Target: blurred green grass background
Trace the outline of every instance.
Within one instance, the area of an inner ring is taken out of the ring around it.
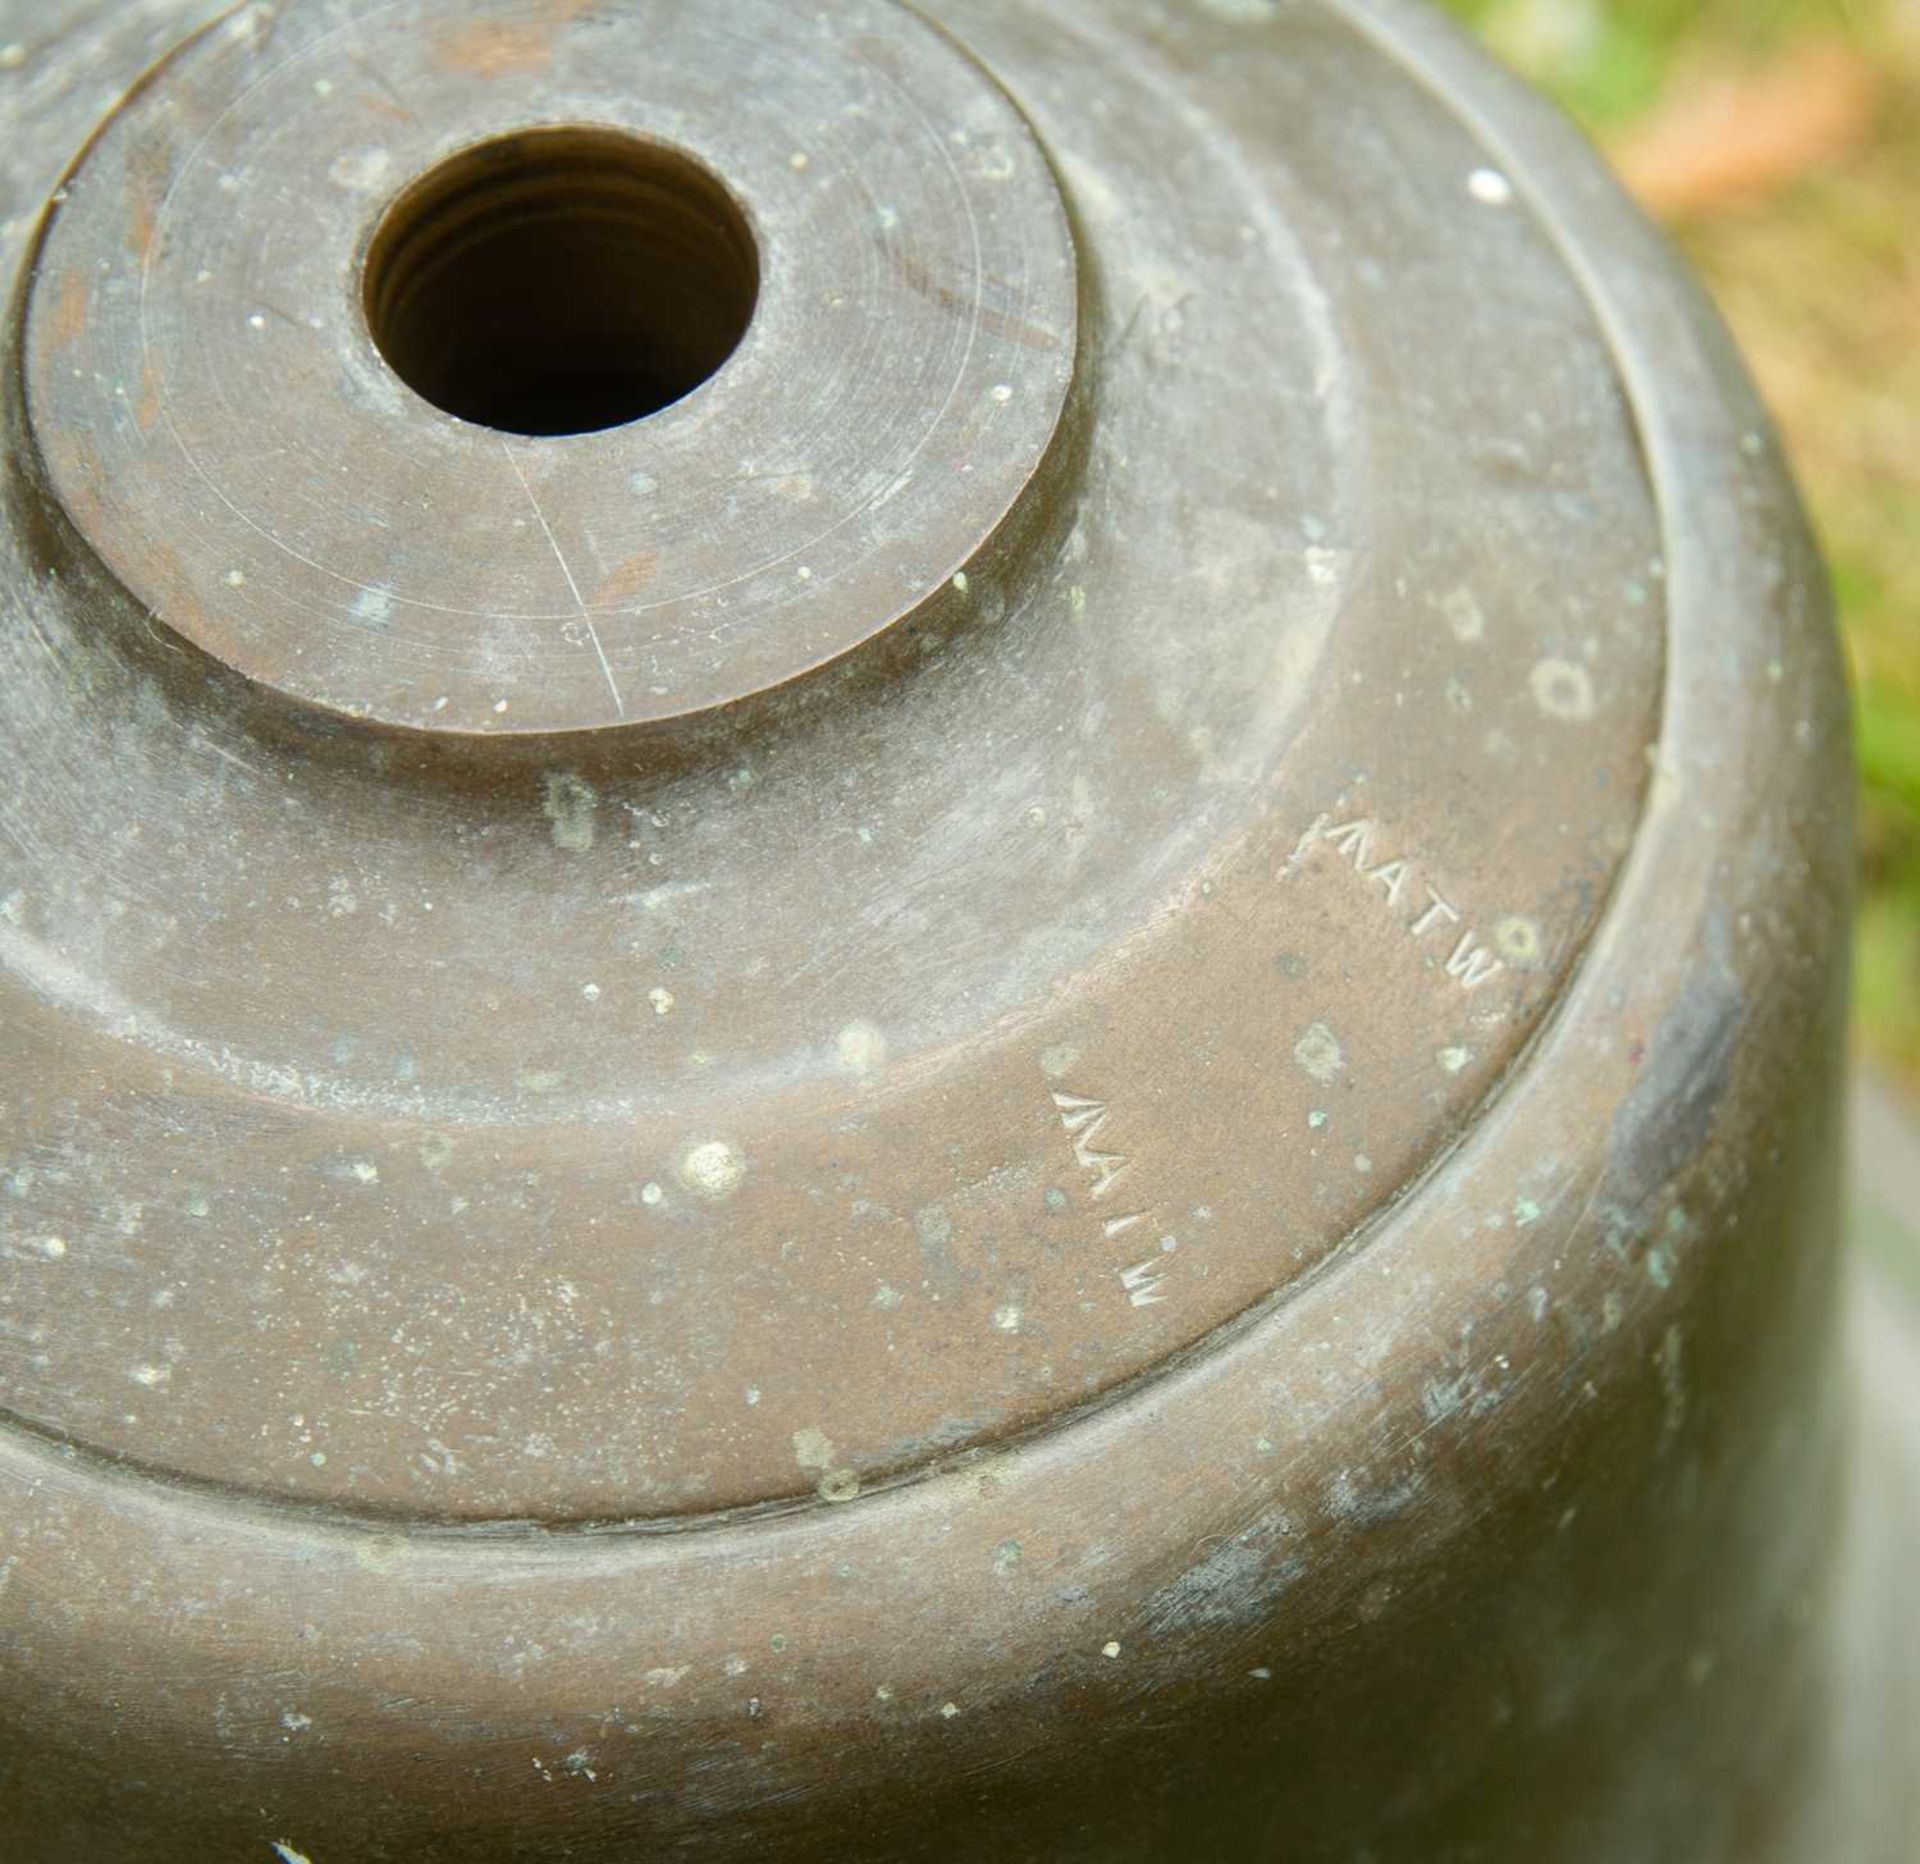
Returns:
[[[1714,290],[1783,425],[1831,562],[1856,688],[1862,780],[1857,1005],[1859,1043],[1867,1058],[1920,1094],[1920,0],[1443,0],[1509,63],[1559,98],[1605,147],[1641,199],[1672,231]]]

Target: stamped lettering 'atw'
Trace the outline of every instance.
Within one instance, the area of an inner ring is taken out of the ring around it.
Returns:
[[[1143,1229],[1150,1235],[1154,1226],[1152,1209],[1131,1209],[1113,1195],[1132,1173],[1134,1160],[1112,1147],[1106,1136],[1113,1120],[1108,1105],[1100,1100],[1056,1091],[1051,1100],[1064,1130],[1071,1140],[1075,1161],[1087,1175],[1087,1196],[1102,1209],[1101,1230],[1103,1244],[1109,1248]],[[1161,1235],[1157,1253],[1115,1270],[1132,1306],[1144,1308],[1162,1303],[1169,1258],[1178,1250],[1176,1237]],[[1127,1245],[1130,1255],[1138,1242]],[[1111,1202],[1123,1207],[1105,1209]]]
[[[1323,813],[1296,845],[1289,872],[1323,849],[1351,867],[1376,900],[1380,909],[1394,918],[1411,939],[1442,953],[1446,975],[1467,992],[1478,991],[1506,968],[1466,922],[1463,911],[1425,878],[1417,855],[1390,850],[1376,821],[1362,818],[1340,822]]]

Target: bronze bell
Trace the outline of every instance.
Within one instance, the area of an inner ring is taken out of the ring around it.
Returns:
[[[13,297],[1,648],[0,1093],[0,1855],[11,1864],[636,1864],[640,1860],[1551,1860],[1766,1864],[1900,1859],[1914,1594],[1898,1552],[1920,1483],[1843,1343],[1838,1177],[1850,848],[1846,706],[1821,572],[1769,426],[1714,316],[1572,132],[1435,18],[1393,0],[7,0],[3,232]]]

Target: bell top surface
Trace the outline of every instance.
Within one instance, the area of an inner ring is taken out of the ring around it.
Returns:
[[[1576,239],[1467,110],[1339,8],[943,5],[936,25],[899,6],[320,3],[232,13],[156,67],[86,148],[39,230],[16,198],[23,477],[6,518],[4,1013],[9,1035],[0,1346],[15,1424],[153,1472],[295,1504],[424,1522],[685,1523],[744,1508],[845,1503],[1112,1399],[1350,1252],[1525,1068],[1629,857],[1653,775],[1666,654],[1666,543],[1619,357]],[[572,288],[583,223],[734,313],[734,347],[700,357],[661,322],[656,411],[606,424],[488,395],[560,365],[611,335]],[[473,251],[520,238],[514,292]],[[1539,1217],[1524,1181],[1505,1224]]]

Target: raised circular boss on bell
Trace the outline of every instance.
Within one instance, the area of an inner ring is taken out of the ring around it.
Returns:
[[[1393,0],[8,0],[0,9],[7,382],[0,619],[0,1853],[12,1864],[631,1864],[670,1859],[1898,1864],[1913,1742],[1902,1538],[1920,1503],[1846,1333],[1839,1184],[1851,840],[1846,702],[1822,574],[1768,421],[1704,300],[1574,133],[1435,16]]]

